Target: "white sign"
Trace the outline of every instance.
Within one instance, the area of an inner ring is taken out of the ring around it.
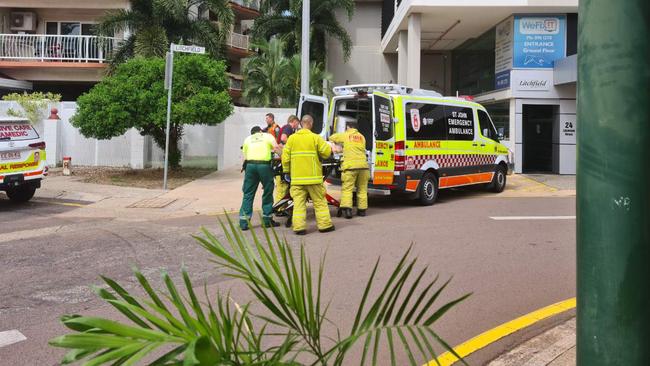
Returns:
[[[419,132],[421,126],[421,122],[420,118],[419,111],[418,109],[411,109],[410,112],[411,121],[411,125],[414,131],[415,132]]]
[[[547,79],[531,78],[525,78],[518,80],[515,86],[516,89],[522,91],[546,91],[550,90],[551,85],[551,81]]]
[[[205,47],[198,46],[192,45],[183,45],[171,44],[171,50],[174,52],[190,53],[199,54],[205,54]]]
[[[557,35],[560,31],[560,19],[556,17],[522,17],[519,22],[519,34],[533,34],[535,35],[544,34]]]

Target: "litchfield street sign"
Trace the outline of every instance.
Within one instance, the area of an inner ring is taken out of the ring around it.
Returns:
[[[198,46],[192,45],[185,45],[171,44],[171,50],[174,52],[190,53],[201,54],[205,54],[205,47]]]

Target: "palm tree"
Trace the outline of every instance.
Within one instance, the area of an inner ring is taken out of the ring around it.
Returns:
[[[187,271],[181,271],[182,287],[177,286],[168,273],[163,273],[164,290],[157,290],[141,272],[135,271],[142,296],[132,293],[110,278],[102,277],[107,286],[94,287],[96,294],[122,314],[119,321],[99,317],[68,315],[62,317],[62,323],[73,332],[50,340],[50,345],[71,349],[63,360],[63,364],[81,361],[91,364],[133,365],[144,360],[150,365],[234,365],[284,366],[352,364],[352,350],[359,350],[362,365],[388,365],[407,364],[413,366],[421,365],[444,350],[465,361],[432,329],[436,322],[448,311],[467,298],[469,294],[435,305],[451,280],[440,283],[438,275],[431,279],[428,275],[428,267],[420,268],[408,248],[383,284],[377,286],[380,261],[376,261],[357,306],[353,308],[354,323],[345,330],[331,320],[328,313],[330,302],[323,295],[325,264],[324,256],[314,266],[303,243],[296,249],[271,229],[245,236],[228,217],[228,224],[221,223],[226,239],[220,240],[205,228],[201,237],[195,237],[201,246],[209,252],[226,276],[242,281],[257,304],[239,304],[227,293],[208,294],[205,286],[203,296],[196,292]],[[381,350],[391,358],[377,358]]]
[[[250,105],[269,107],[288,107],[295,106],[300,94],[300,54],[295,54],[290,57],[286,57],[286,43],[278,38],[273,38],[269,41],[261,40],[253,46],[259,49],[259,53],[247,59],[244,68],[244,97]],[[330,82],[333,76],[324,70],[322,63],[316,62],[310,62],[310,93],[318,95],[323,94],[323,80]]]
[[[310,50],[310,59],[325,63],[327,37],[336,38],[341,44],[345,59],[349,58],[352,46],[352,42],[346,30],[336,19],[335,10],[340,9],[344,10],[350,21],[354,11],[354,0],[310,0],[311,31]],[[286,55],[292,55],[300,52],[302,15],[302,0],[262,0],[262,15],[256,19],[252,30],[253,36],[268,39],[273,36],[281,37],[287,44]]]
[[[131,0],[131,8],[110,11],[101,20],[96,32],[100,35],[107,36],[127,32],[128,36],[122,42],[112,57],[112,64],[119,64],[136,55],[147,57],[159,57],[164,56],[169,47],[170,42],[187,44],[191,43],[206,46],[207,52],[216,57],[224,56],[224,42],[234,20],[234,14],[227,0]],[[206,14],[212,14],[215,20],[211,20]]]

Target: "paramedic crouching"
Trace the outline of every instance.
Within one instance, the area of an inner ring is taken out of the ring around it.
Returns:
[[[325,188],[323,184],[322,166],[320,160],[328,158],[332,154],[331,146],[321,137],[311,131],[313,124],[313,118],[306,114],[300,122],[302,129],[289,136],[282,153],[282,162],[283,172],[290,175],[290,194],[294,201],[293,216],[293,231],[298,235],[306,235],[306,206],[307,198],[310,197],[313,203],[317,225],[320,232],[328,232],[336,230],[331,220],[328,204],[325,197]]]
[[[347,220],[352,218],[353,194],[355,187],[357,194],[357,216],[365,216],[368,205],[368,199],[367,195],[369,178],[370,174],[366,154],[366,141],[363,135],[358,132],[358,123],[352,119],[346,122],[346,131],[343,133],[337,133],[330,136],[329,140],[339,145],[343,145],[342,174],[341,200],[340,207]]]

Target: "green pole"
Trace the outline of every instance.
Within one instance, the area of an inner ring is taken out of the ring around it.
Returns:
[[[650,0],[580,0],[579,8],[578,81],[577,262],[578,273],[577,344],[577,365],[582,366],[617,365],[633,366],[650,365],[650,51]]]

